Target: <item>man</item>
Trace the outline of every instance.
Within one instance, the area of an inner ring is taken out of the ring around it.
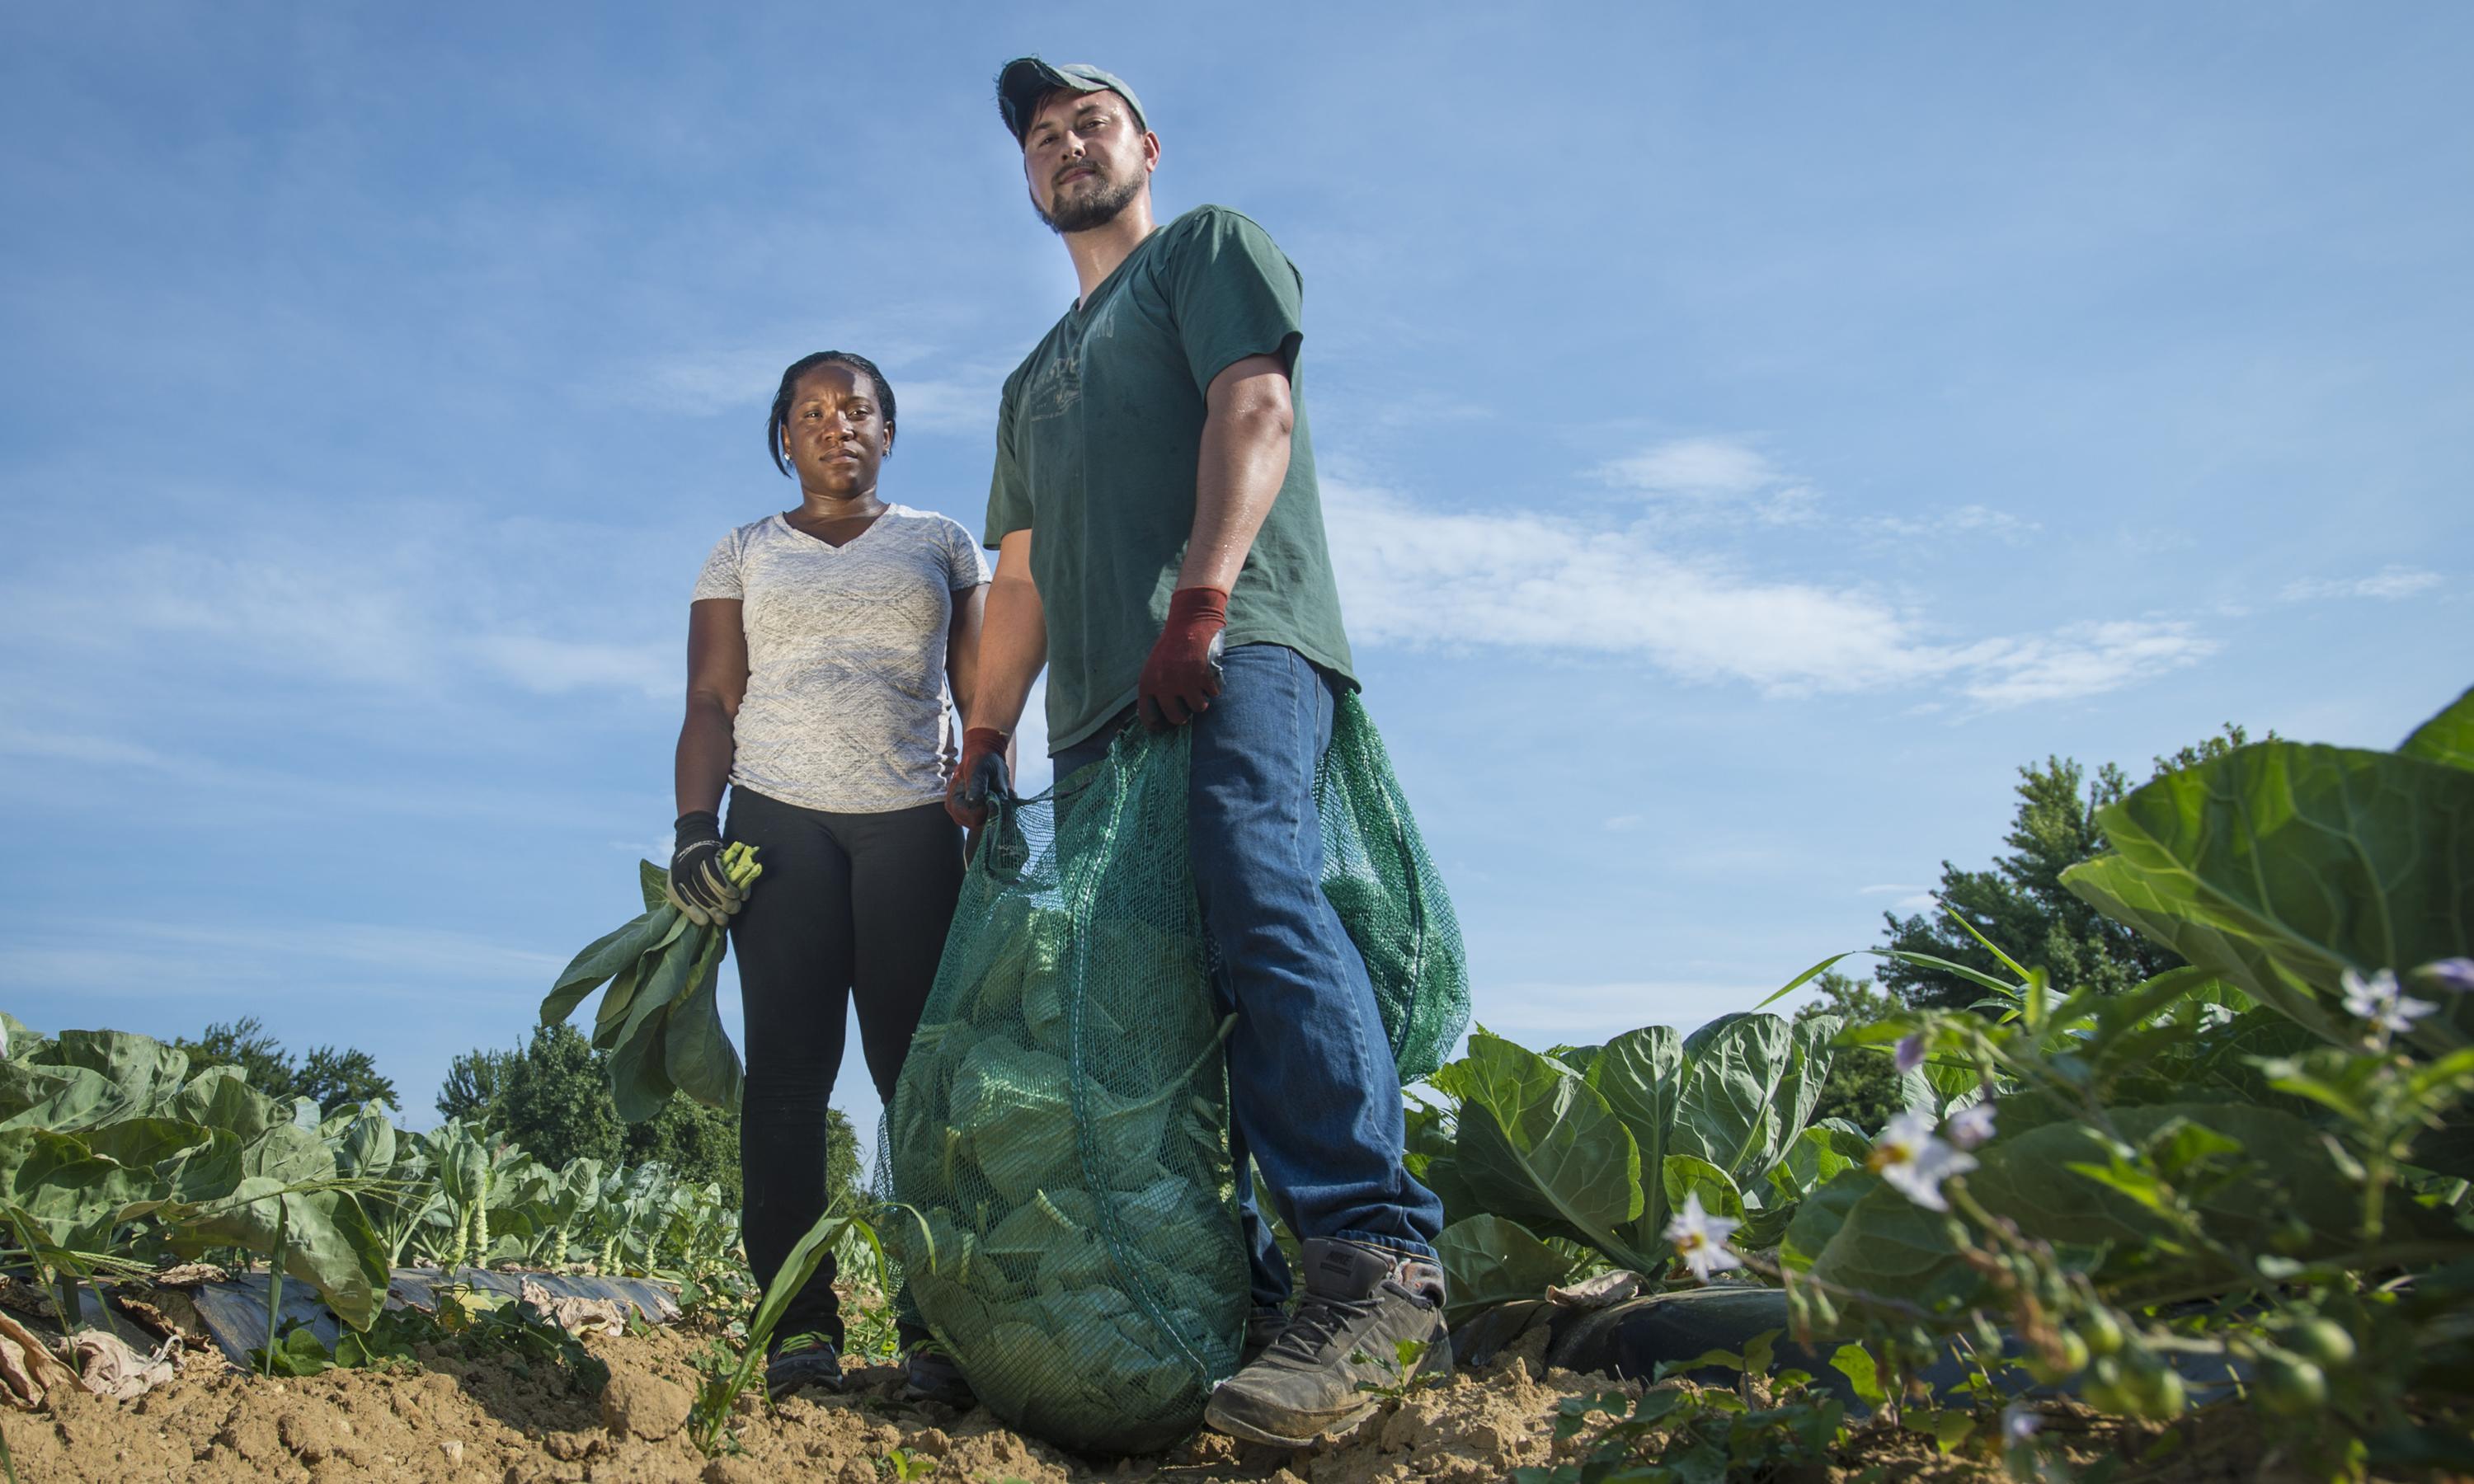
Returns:
[[[999,76],[1000,113],[1019,145],[1033,208],[1065,243],[1081,294],[1005,385],[985,537],[1000,555],[987,604],[978,691],[949,805],[968,828],[982,822],[988,789],[1007,785],[1002,754],[1039,669],[1049,666],[1048,730],[1058,777],[1100,757],[1122,724],[1193,728],[1189,820],[1197,899],[1221,966],[1216,986],[1239,1013],[1227,1048],[1234,1156],[1241,1173],[1250,1156],[1302,1243],[1304,1292],[1287,1315],[1290,1277],[1250,1204],[1246,1210],[1255,1308],[1247,1365],[1214,1391],[1206,1421],[1242,1439],[1296,1446],[1364,1416],[1373,1404],[1359,1383],[1397,1381],[1398,1340],[1423,1342],[1425,1370],[1449,1366],[1442,1275],[1431,1243],[1443,1220],[1440,1201],[1405,1172],[1399,1082],[1364,965],[1319,888],[1321,841],[1312,786],[1340,686],[1353,684],[1297,378],[1301,331],[1298,274],[1260,227],[1225,207],[1204,206],[1156,227],[1149,186],[1161,148],[1132,89],[1104,70],[1021,58]]]

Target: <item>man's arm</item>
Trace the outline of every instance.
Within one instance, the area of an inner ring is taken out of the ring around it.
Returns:
[[[1138,710],[1152,728],[1183,725],[1207,708],[1220,690],[1220,670],[1213,648],[1225,626],[1228,595],[1286,478],[1295,413],[1283,360],[1259,354],[1242,357],[1215,374],[1206,391],[1206,417],[1201,439],[1194,521],[1166,620],[1138,680]]]
[[[1280,357],[1255,354],[1234,362],[1215,375],[1206,391],[1206,418],[1201,434],[1193,527],[1176,586],[1231,590],[1246,558],[1285,480],[1290,458],[1294,415],[1289,377]]]
[[[984,620],[979,646],[977,682],[967,715],[968,727],[1010,733],[1016,730],[1033,682],[1047,660],[1047,637],[1043,604],[1031,569],[1031,531],[1026,529],[1007,534],[1001,540],[995,572],[987,592]]]
[[[994,578],[988,586],[973,698],[964,712],[967,722],[959,761],[949,784],[946,804],[949,815],[966,830],[977,831],[984,823],[990,792],[1009,789],[1014,754],[1013,737],[1034,678],[1046,662],[1047,639],[1043,606],[1030,568],[1031,531],[1020,530],[1002,537]]]

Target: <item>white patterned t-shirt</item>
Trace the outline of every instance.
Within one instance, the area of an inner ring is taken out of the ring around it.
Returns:
[[[946,658],[955,597],[989,580],[980,552],[965,527],[940,515],[891,504],[866,530],[838,548],[798,530],[778,515],[735,529],[713,549],[694,586],[692,598],[740,600],[750,676],[735,723],[732,784],[796,805],[837,813],[885,813],[941,801],[958,751],[950,720]]]

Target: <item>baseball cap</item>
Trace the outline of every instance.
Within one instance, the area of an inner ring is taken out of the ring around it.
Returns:
[[[1034,57],[1022,57],[1006,63],[996,82],[1001,119],[1021,145],[1040,100],[1052,92],[1063,88],[1084,93],[1110,89],[1123,97],[1132,111],[1138,126],[1147,131],[1146,111],[1131,88],[1115,75],[1086,63],[1052,64]]]

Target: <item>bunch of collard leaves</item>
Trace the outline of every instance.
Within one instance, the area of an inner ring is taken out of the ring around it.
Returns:
[[[616,1110],[629,1123],[651,1119],[678,1090],[712,1107],[737,1112],[741,1097],[742,1065],[722,1024],[716,1003],[718,968],[728,941],[722,927],[692,924],[665,898],[665,871],[649,861],[641,861],[640,887],[645,911],[580,951],[560,975],[540,1008],[542,1025],[558,1024],[606,983],[591,1040],[594,1047],[611,1053],[609,1064]]]
[[[2474,1234],[2467,1185],[2474,1164],[2474,691],[2389,753],[2270,740],[2157,779],[2099,816],[2114,850],[2065,875],[2071,890],[2191,961],[2119,996],[2059,988],[2005,957],[2015,980],[1987,977],[1977,1014],[1912,1015],[1849,1034],[1848,1041],[1898,1047],[1952,1112],[1971,1103],[1993,1137],[1967,1156],[1925,1138],[1939,1182],[1896,1181],[1896,1152],[1834,1176],[1796,1214],[1774,1255],[1807,1331],[1865,1333],[1892,1359],[1953,1338],[1998,1356],[2006,1336],[2040,1380],[2072,1385],[2101,1409],[2167,1419],[2186,1405],[2185,1374],[2224,1378],[2266,1404],[2285,1458],[2329,1476],[2474,1467]]]

